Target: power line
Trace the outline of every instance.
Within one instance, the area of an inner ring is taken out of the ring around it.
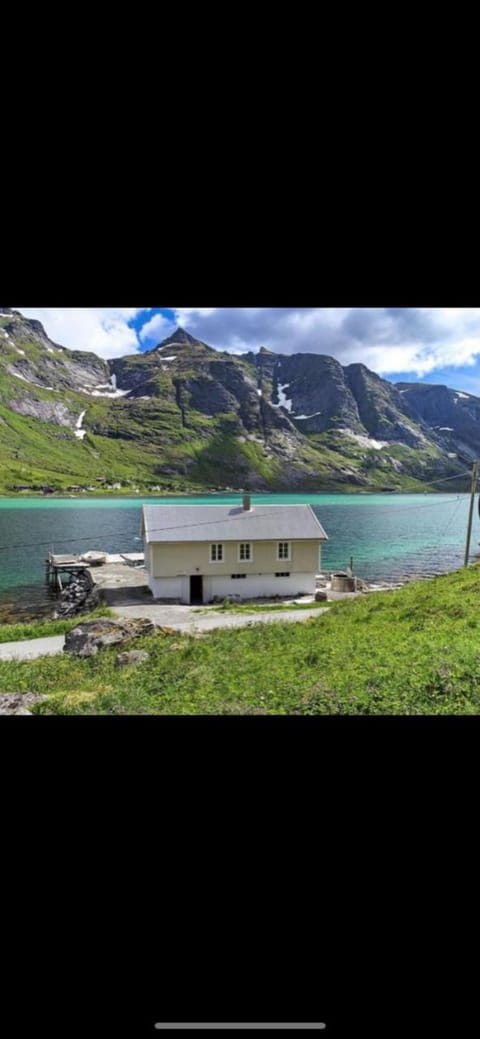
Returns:
[[[471,475],[471,470],[469,469],[449,477],[441,478],[424,483],[422,481],[422,486],[433,486],[434,484],[446,482],[453,480],[459,479],[465,475]]]
[[[446,526],[439,536],[439,537],[443,538],[452,525],[453,521],[457,514],[458,508],[450,517],[448,521]],[[460,497],[457,499],[458,505],[462,504],[462,499]]]

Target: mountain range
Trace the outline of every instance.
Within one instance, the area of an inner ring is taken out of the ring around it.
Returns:
[[[480,398],[440,385],[387,382],[361,363],[343,366],[332,357],[308,353],[276,354],[266,349],[238,355],[212,348],[180,328],[152,350],[106,361],[87,351],[70,350],[50,340],[41,324],[9,308],[0,308],[0,492],[7,494],[117,491],[147,493],[217,490],[314,491],[413,491],[437,487],[436,481],[452,478],[442,489],[465,489],[464,471],[480,453]]]

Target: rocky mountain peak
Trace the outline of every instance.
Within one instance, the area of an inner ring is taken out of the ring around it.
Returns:
[[[19,311],[9,308],[0,308],[0,318],[10,318],[12,321],[12,326],[18,333],[22,332],[32,333],[36,336],[38,336],[50,343],[44,328],[40,321],[33,319],[27,318]]]
[[[167,338],[155,347],[156,350],[160,350],[166,347],[180,347],[178,346],[200,347],[208,349],[204,344],[189,333],[186,330],[179,326],[172,335]]]

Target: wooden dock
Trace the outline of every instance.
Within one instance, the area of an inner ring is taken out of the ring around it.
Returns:
[[[80,560],[79,556],[71,555],[56,555],[49,552],[46,561],[46,578],[48,583],[54,585],[59,591],[63,590],[62,576],[68,579],[68,584],[78,573],[90,570],[88,564]]]
[[[81,555],[61,555],[49,552],[46,561],[46,580],[57,591],[62,592],[65,584],[69,584],[75,577],[82,573],[87,575],[92,586],[96,584],[99,588],[125,586],[137,587],[146,584],[146,579],[144,565],[144,553],[125,553],[111,554],[96,552],[88,552]]]

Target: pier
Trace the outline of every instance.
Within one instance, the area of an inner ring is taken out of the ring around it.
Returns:
[[[107,593],[120,588],[137,588],[147,584],[147,579],[144,568],[144,553],[133,553],[111,554],[96,552],[88,552],[81,555],[62,555],[49,552],[46,561],[46,577],[48,584],[58,592],[62,592],[66,584],[70,584],[72,580],[80,574],[88,574],[91,586],[96,585]]]
[[[68,578],[68,583],[78,574],[89,570],[89,565],[81,560],[79,556],[71,555],[56,555],[49,552],[46,561],[46,578],[48,583],[52,585],[61,592],[63,590],[62,575],[64,579]]]

